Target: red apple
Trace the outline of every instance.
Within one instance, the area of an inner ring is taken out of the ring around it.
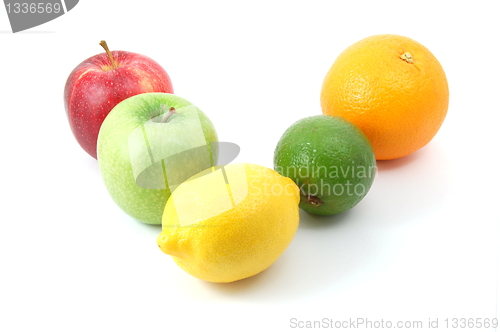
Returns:
[[[105,49],[106,53],[101,53],[89,58],[78,65],[71,73],[66,82],[64,94],[65,108],[73,134],[83,149],[93,157],[97,159],[96,147],[99,130],[105,118],[115,105],[125,99],[138,94],[150,92],[158,92],[173,93],[172,83],[166,71],[156,62],[150,58],[140,54],[124,51],[109,51],[105,41],[101,41],[100,45]]]

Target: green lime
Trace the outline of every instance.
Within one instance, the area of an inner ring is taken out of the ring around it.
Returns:
[[[376,161],[372,147],[368,139],[359,128],[344,118],[337,116],[318,115],[301,119],[288,128],[280,139],[274,153],[274,169],[282,175],[290,178],[299,186],[301,194],[300,208],[310,213],[322,215],[331,215],[340,213],[352,208],[362,200],[368,192],[373,182],[376,171]]]

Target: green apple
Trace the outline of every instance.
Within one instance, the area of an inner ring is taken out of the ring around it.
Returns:
[[[206,115],[194,105],[181,97],[167,93],[143,93],[124,100],[115,106],[104,120],[98,136],[97,149],[97,157],[102,178],[109,193],[118,206],[129,215],[142,222],[150,224],[161,224],[163,211],[167,200],[176,187],[191,176],[216,165],[218,156],[217,133],[212,123]]]

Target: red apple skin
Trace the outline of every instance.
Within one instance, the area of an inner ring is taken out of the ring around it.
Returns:
[[[111,51],[112,55],[118,67],[114,69],[110,58],[106,53],[98,54],[87,59],[78,65],[70,74],[65,84],[64,97],[65,107],[71,129],[76,139],[83,149],[94,158],[97,159],[96,147],[99,130],[105,118],[115,105],[125,99],[138,94],[150,92],[158,92],[173,93],[173,87],[169,75],[159,64],[150,58],[140,54],[124,51]]]

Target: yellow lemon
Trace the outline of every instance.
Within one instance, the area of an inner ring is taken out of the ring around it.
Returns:
[[[299,210],[298,206],[300,199],[299,189],[293,181],[268,168],[252,164],[231,164],[221,167],[213,167],[198,174],[179,185],[168,200],[163,214],[162,231],[156,241],[163,252],[172,256],[175,262],[188,273],[200,279],[213,282],[226,283],[250,277],[266,269],[273,264],[291,243],[299,224]]]

